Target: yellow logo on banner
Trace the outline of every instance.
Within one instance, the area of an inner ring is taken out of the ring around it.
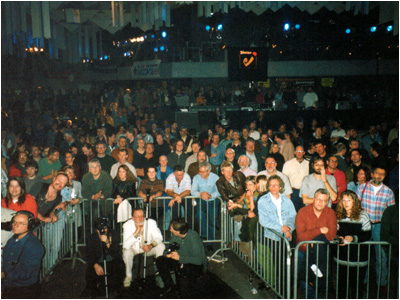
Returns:
[[[334,83],[334,78],[322,78],[321,81],[321,86],[324,87],[332,87]]]
[[[268,81],[262,81],[258,82],[258,86],[263,86],[261,87],[269,88],[270,86],[270,79],[266,80]]]

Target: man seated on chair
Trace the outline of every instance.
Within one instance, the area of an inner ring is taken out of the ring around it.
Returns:
[[[163,238],[160,230],[157,226],[156,220],[151,219],[145,220],[145,214],[143,209],[139,208],[135,208],[133,211],[133,217],[123,225],[123,258],[126,268],[126,276],[124,280],[124,287],[130,287],[132,279],[133,258],[138,254],[147,253],[147,256],[155,256],[156,258],[162,255],[165,249],[165,245],[163,243]]]

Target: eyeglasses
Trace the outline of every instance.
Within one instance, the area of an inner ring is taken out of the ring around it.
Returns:
[[[329,160],[329,162],[338,163],[338,160]]]
[[[21,222],[14,221],[13,220],[12,225],[25,226],[27,226],[29,224]]]
[[[295,153],[304,153],[304,151],[295,151]]]
[[[314,200],[321,202],[328,202],[329,200],[328,199],[324,200],[326,199],[317,198]]]

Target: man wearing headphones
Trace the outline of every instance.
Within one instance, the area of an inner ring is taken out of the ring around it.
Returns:
[[[31,232],[34,228],[35,220],[34,215],[28,211],[22,210],[17,212],[11,221],[12,225],[12,231],[14,235],[9,239],[3,250],[2,259],[3,260],[1,273],[2,285],[2,298],[40,298],[40,292],[39,275],[42,258],[44,254],[44,248],[38,238]]]
[[[200,286],[201,282],[200,278],[207,269],[207,259],[203,244],[198,233],[190,229],[188,225],[183,218],[175,218],[171,220],[170,230],[172,234],[169,247],[165,256],[161,256],[156,259],[156,265],[165,287],[161,296],[166,296],[175,288],[170,272],[173,269],[177,274],[178,283],[180,298],[205,298],[201,294]]]
[[[85,298],[88,296],[97,296],[97,293],[102,293],[104,296],[105,288],[105,275],[107,278],[108,286],[110,290],[116,290],[122,286],[122,277],[123,271],[119,243],[119,233],[112,231],[110,218],[105,217],[100,217],[95,222],[94,226],[95,232],[89,236],[86,249],[87,255],[86,288],[81,296]],[[106,262],[107,274],[105,274],[104,265],[104,259]]]

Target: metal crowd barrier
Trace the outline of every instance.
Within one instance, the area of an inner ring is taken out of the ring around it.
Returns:
[[[165,243],[168,243],[171,236],[169,229],[169,225],[172,218],[177,217],[183,217],[191,229],[197,231],[202,238],[204,243],[220,243],[220,247],[222,248],[224,237],[220,230],[224,222],[220,207],[220,199],[209,201],[205,201],[195,196],[188,196],[183,198],[181,204],[175,204],[173,208],[169,208],[168,204],[172,197],[160,197],[153,199],[157,202],[148,204],[149,217],[156,221],[163,235]],[[123,223],[132,218],[127,212],[127,219],[118,224],[118,204],[114,204],[114,198],[108,198],[100,201],[94,200],[82,199],[79,204],[82,214],[80,218],[82,226],[81,236],[77,238],[75,253],[79,253],[79,248],[86,246],[87,236],[93,233],[95,220],[101,216],[108,216],[112,221],[112,229],[120,232],[120,243],[122,246],[123,236]],[[145,208],[145,204],[142,197],[134,197],[126,199],[132,208],[137,207]],[[77,227],[75,232],[79,231]]]
[[[225,212],[227,222],[225,228],[227,246],[244,262],[248,265],[259,278],[263,280],[266,286],[274,291],[278,297],[285,298],[290,298],[291,294],[291,251],[289,242],[284,236],[272,229],[267,229],[263,228],[258,222],[257,217],[251,221],[245,217],[241,222],[239,217],[230,217],[228,212]],[[253,226],[253,234],[245,238],[243,232],[249,232],[249,228],[243,231],[241,226]],[[265,237],[266,230],[271,232],[273,238],[269,238]],[[248,221],[256,223],[252,225],[249,225]]]
[[[42,262],[40,274],[40,281],[42,282],[47,276],[52,274],[54,267],[64,260],[73,260],[75,251],[74,247],[75,239],[74,232],[76,212],[72,212],[72,208],[68,208],[68,211],[58,212],[58,221],[54,223],[42,223],[32,231],[41,242],[45,249],[45,253]]]
[[[326,299],[330,298],[343,299],[353,298],[358,299],[369,299],[392,298],[393,296],[390,290],[394,280],[397,286],[397,299],[399,294],[398,283],[398,277],[394,279],[391,273],[391,260],[392,252],[391,245],[386,242],[379,242],[369,241],[361,243],[353,243],[342,246],[335,242],[326,243],[321,241],[305,241],[298,244],[294,250],[294,285],[293,298],[321,298]],[[387,256],[387,275],[386,279],[382,278],[382,264],[379,264],[379,276],[376,275],[376,261],[374,251],[378,251],[378,260],[382,262],[382,257],[384,250]],[[383,283],[382,279],[387,281],[386,289],[381,291],[376,282]],[[306,245],[306,252],[301,252],[300,247]]]

